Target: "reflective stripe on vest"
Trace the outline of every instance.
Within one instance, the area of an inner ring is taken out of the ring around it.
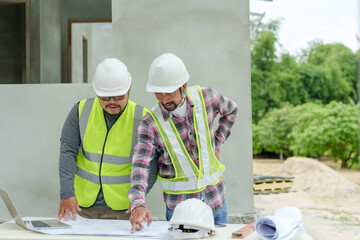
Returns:
[[[205,103],[202,96],[201,90],[199,86],[196,86],[188,88],[188,92],[194,104],[193,112],[194,124],[194,128],[196,135],[197,144],[199,152],[199,169],[195,164],[188,153],[172,120],[164,121],[160,108],[157,106],[154,107],[151,114],[161,135],[174,167],[176,175],[175,178],[169,179],[165,179],[158,175],[158,178],[161,182],[164,192],[174,194],[180,194],[198,192],[206,188],[206,186],[215,184],[220,181],[225,167],[217,160],[212,147],[211,140],[211,134],[209,129]]]
[[[82,145],[79,150],[75,180],[75,192],[80,206],[85,207],[89,207],[93,205],[96,200],[99,191],[102,186],[104,198],[108,206],[114,210],[123,210],[128,208],[129,204],[127,193],[130,187],[131,162],[134,148],[137,138],[137,129],[145,110],[141,106],[137,105],[129,100],[125,110],[109,130],[107,130],[106,122],[103,111],[98,98],[92,98],[81,101],[79,105],[79,120],[80,134]],[[118,136],[125,136],[119,138]]]
[[[125,183],[130,182],[130,175],[125,175],[127,176],[102,176],[101,178],[102,184],[114,184]],[[100,184],[99,178],[100,177],[96,175],[88,172],[80,168],[77,168],[76,173],[79,176],[96,184]]]
[[[120,164],[132,163],[133,148],[131,149],[131,153],[129,157],[122,157],[111,155],[101,154],[97,154],[89,152],[84,151],[82,147],[78,150],[90,161],[99,163],[101,162],[101,158],[103,155],[103,163]],[[91,110],[95,98],[91,98],[85,102],[79,122],[80,130],[81,141],[83,142],[84,136]],[[132,136],[136,136],[139,123],[142,118],[143,114],[143,108],[137,104],[135,107],[134,122]],[[137,139],[132,137],[132,146],[135,146]]]

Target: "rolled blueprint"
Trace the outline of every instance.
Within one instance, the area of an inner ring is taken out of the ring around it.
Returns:
[[[261,239],[266,240],[290,240],[295,239],[296,236],[304,232],[305,232],[302,222],[302,218],[301,213],[299,209],[295,207],[285,207],[274,211],[272,215],[260,218],[256,221],[254,227],[256,232]]]

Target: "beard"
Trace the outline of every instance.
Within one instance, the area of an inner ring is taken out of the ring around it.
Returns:
[[[177,105],[174,101],[170,101],[172,102],[169,102],[165,104],[161,103],[164,108],[168,111],[172,111],[176,109],[178,107],[178,103]],[[170,106],[166,106],[166,104],[171,104]]]
[[[119,112],[121,112],[122,108],[121,105],[117,104],[112,104],[114,103],[110,104],[107,104],[105,107],[105,109],[108,109],[110,110],[113,109],[108,107],[115,107],[119,108]],[[108,111],[107,112],[111,115],[115,115],[119,113],[117,113],[113,114]]]

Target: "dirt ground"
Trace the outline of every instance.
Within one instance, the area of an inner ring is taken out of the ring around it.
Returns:
[[[337,170],[337,166],[331,161],[318,161],[313,159],[303,158],[290,158],[286,160],[254,159],[253,164],[253,169],[254,175],[283,176],[289,176],[294,177],[293,184],[291,191],[287,193],[269,194],[254,195],[255,206],[263,216],[270,215],[274,211],[279,208],[290,206],[298,207],[301,211],[306,231],[315,240],[331,239],[338,240],[360,240],[360,170]]]

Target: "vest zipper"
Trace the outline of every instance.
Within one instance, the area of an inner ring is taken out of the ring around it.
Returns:
[[[108,135],[112,127],[115,123],[116,123],[117,119],[113,124],[107,131],[105,138],[104,145],[103,144],[102,154],[100,162],[99,172],[99,176],[100,190],[98,191],[102,191],[103,198],[105,203],[106,203],[104,194],[102,190],[102,185],[101,174],[103,158],[106,144]],[[106,127],[107,125],[106,118],[105,121]],[[105,118],[105,114],[104,117]]]
[[[102,190],[102,186],[101,175],[102,165],[104,153],[105,147],[107,141],[107,137],[109,132],[109,130],[108,130],[106,135],[104,143],[101,157],[99,171],[99,181],[101,189],[99,190]]]

